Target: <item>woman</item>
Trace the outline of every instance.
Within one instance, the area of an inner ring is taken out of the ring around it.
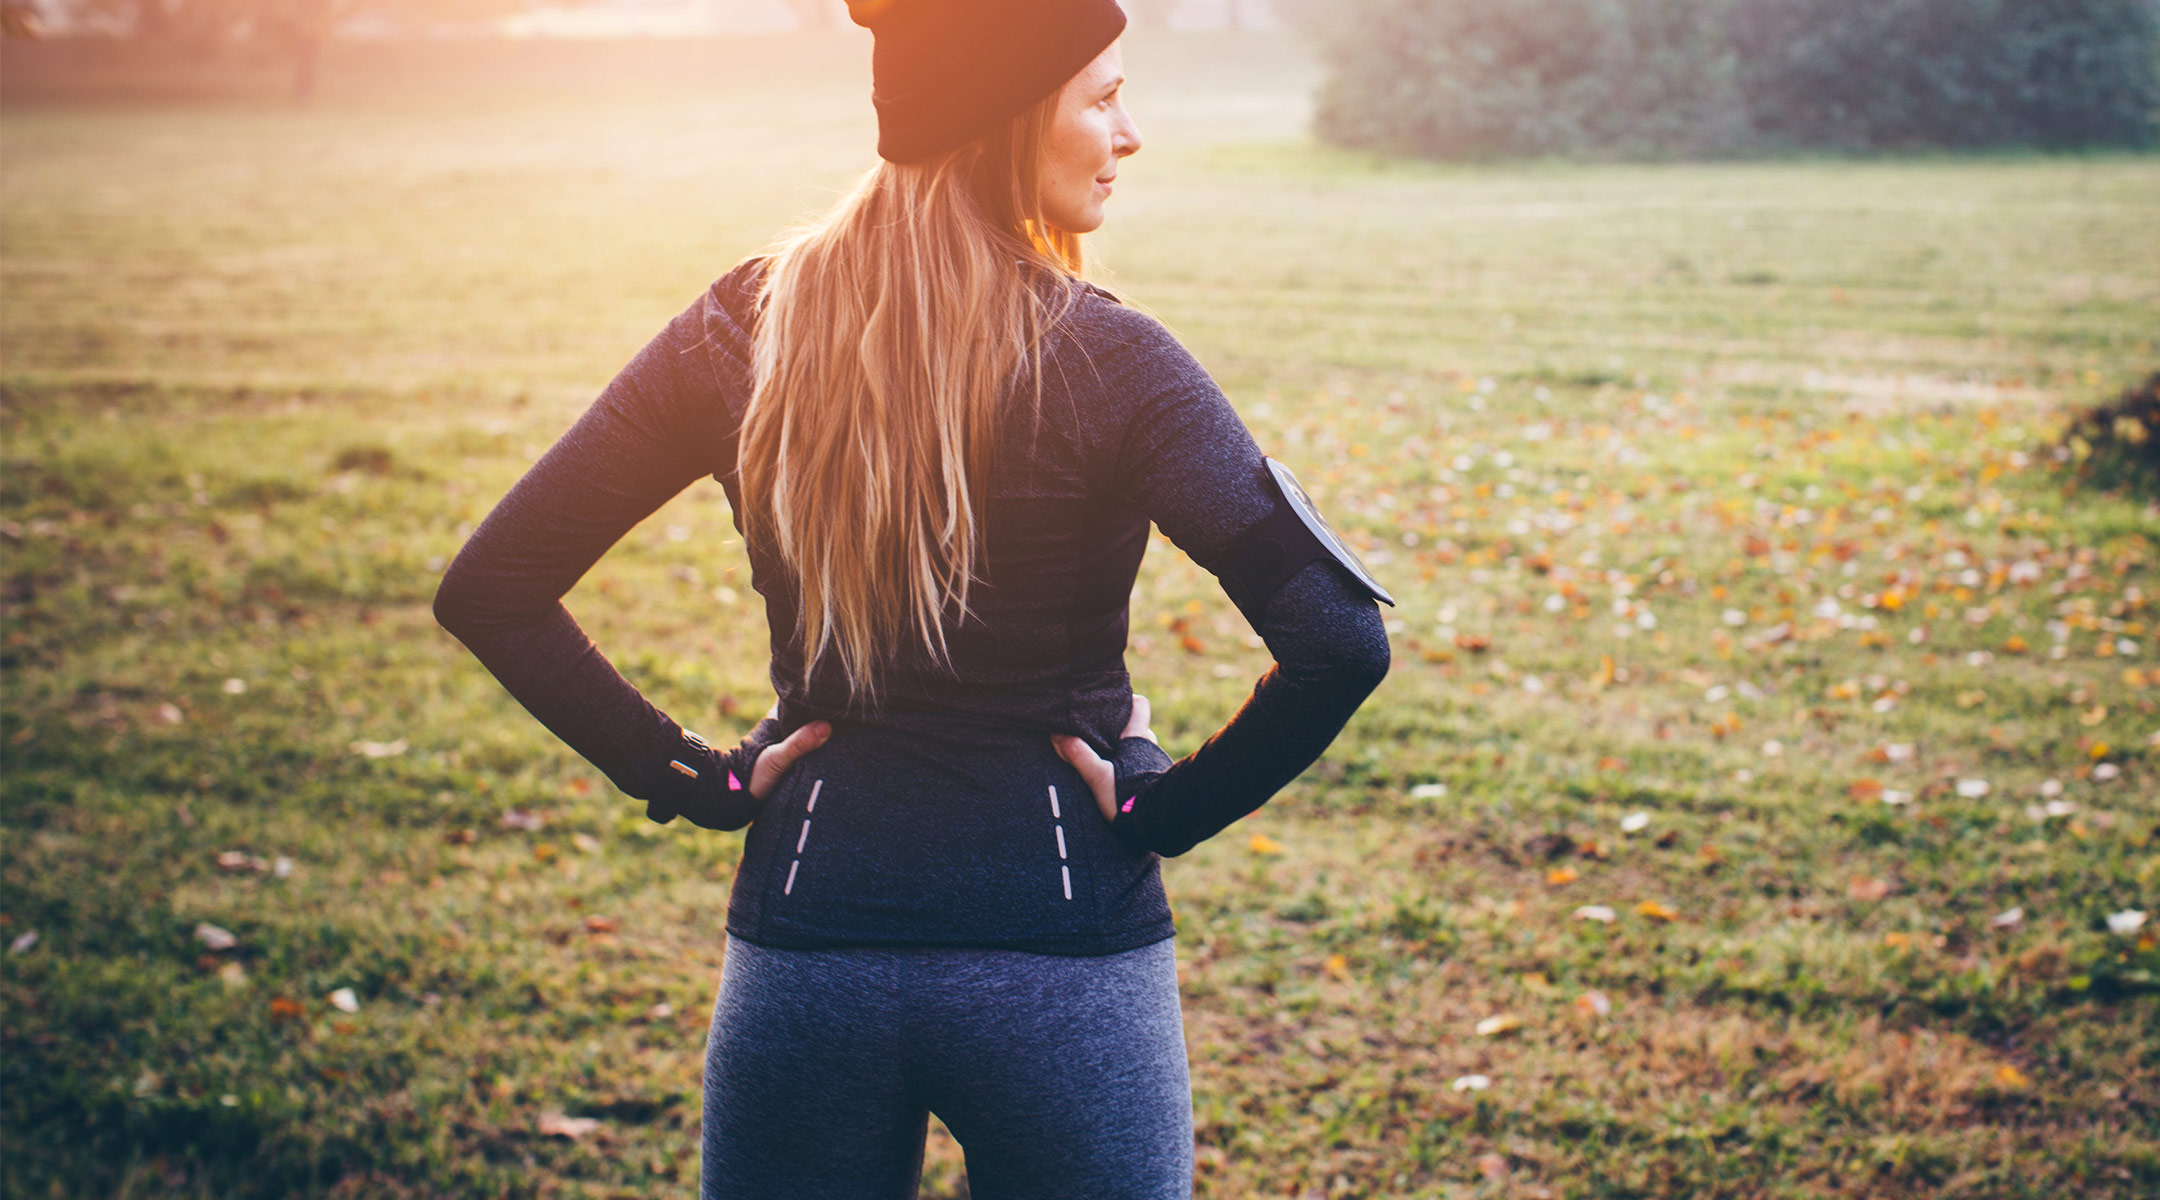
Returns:
[[[930,1112],[962,1143],[975,1197],[1171,1197],[1191,1192],[1191,1111],[1170,922],[1156,856],[1181,853],[1255,809],[1315,759],[1386,671],[1389,653],[1368,580],[1269,465],[1214,383],[1161,326],[1079,280],[1081,235],[1098,227],[1120,163],[1141,141],[1119,98],[1122,15],[1113,0],[889,0],[852,9],[872,31],[881,162],[814,228],[728,272],[644,350],[481,524],[442,582],[436,613],[534,715],[660,820],[750,831],[732,893],[706,1069],[703,1182],[706,1197],[912,1196]],[[710,474],[726,488],[767,611],[777,705],[737,747],[722,752],[652,708],[586,639],[559,599],[621,535],[685,487]],[[1277,659],[1236,717],[1175,764],[1156,744],[1123,666],[1128,602],[1151,522],[1218,575]]]

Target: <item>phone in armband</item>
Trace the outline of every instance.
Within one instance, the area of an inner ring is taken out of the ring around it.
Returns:
[[[1279,500],[1269,515],[1238,537],[1209,567],[1250,622],[1257,623],[1261,611],[1288,580],[1309,563],[1325,558],[1335,560],[1372,599],[1394,607],[1395,601],[1356,554],[1331,527],[1286,465],[1270,457],[1262,459],[1269,485]]]

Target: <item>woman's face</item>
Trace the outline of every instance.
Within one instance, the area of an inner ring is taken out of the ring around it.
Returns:
[[[1039,185],[1043,215],[1050,225],[1075,235],[1095,231],[1102,223],[1120,160],[1141,148],[1140,134],[1121,102],[1121,86],[1124,80],[1120,47],[1114,42],[1062,87],[1056,113],[1046,137]]]

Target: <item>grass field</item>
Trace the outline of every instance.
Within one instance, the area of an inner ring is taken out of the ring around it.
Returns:
[[[1315,148],[1300,132],[1310,65],[1257,36],[1135,45],[1130,100],[1147,135],[1099,245],[1106,280],[1175,327],[1396,591],[1394,673],[1322,764],[1251,819],[1163,869],[1176,911],[1204,1197],[1779,1196],[2132,1197],[2160,1192],[2160,952],[2131,916],[2160,900],[2160,505],[2083,486],[2051,453],[2062,414],[2160,366],[2160,159],[2115,158],[1472,167],[1391,163]],[[687,1193],[696,1177],[697,1073],[739,837],[656,825],[537,727],[431,619],[427,600],[462,536],[619,366],[704,284],[843,184],[869,147],[858,44],[783,40],[621,50],[601,68],[504,51],[450,76],[333,61],[319,105],[9,100],[0,139],[0,545],[5,570],[0,729],[0,1190],[11,1196],[646,1196]],[[761,625],[718,487],[695,488],[625,540],[569,601],[593,636],[662,707],[714,737],[744,728],[767,704]],[[1266,659],[1208,577],[1160,543],[1136,591],[1130,665],[1173,752],[1192,746],[1230,712]],[[958,1147],[934,1134],[925,1194],[963,1196]]]

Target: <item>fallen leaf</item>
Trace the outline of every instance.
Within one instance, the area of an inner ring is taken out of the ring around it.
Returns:
[[[403,755],[409,748],[408,742],[402,738],[389,742],[362,740],[351,743],[351,749],[366,758],[377,759]]]
[[[2010,1064],[2001,1064],[1996,1069],[1994,1077],[1998,1084],[2011,1090],[2023,1090],[2031,1085],[2031,1079],[2018,1068]]]
[[[557,1111],[547,1111],[538,1116],[537,1131],[544,1136],[560,1137],[573,1140],[580,1139],[601,1130],[601,1124],[597,1119],[567,1116]]]
[[[1674,921],[1679,915],[1677,911],[1659,902],[1647,899],[1639,904],[1636,911],[1642,916],[1655,922],[1666,923]]]
[[[613,933],[619,929],[619,921],[613,918],[597,915],[588,915],[583,922],[584,928],[590,933]]]
[[[1575,1008],[1585,1016],[1600,1018],[1608,1016],[1611,1010],[1611,1003],[1608,997],[1600,991],[1592,990],[1579,995],[1574,1002]]]
[[[601,842],[596,838],[588,834],[580,832],[573,834],[571,840],[574,847],[582,853],[595,853],[601,849]]]
[[[1493,1154],[1478,1156],[1476,1163],[1480,1174],[1488,1180],[1497,1181],[1508,1176],[1509,1170],[1507,1159],[1503,1155]]]
[[[1562,866],[1547,872],[1546,881],[1549,885],[1562,886],[1573,882],[1578,878],[1578,874],[1572,867]]]
[[[1848,895],[1855,900],[1871,902],[1883,899],[1895,889],[1888,880],[1872,877],[1855,877],[1848,887]]]
[[[298,1019],[304,1014],[304,1006],[298,1002],[285,997],[272,997],[268,1006],[273,1021],[282,1022]]]
[[[239,962],[227,961],[218,969],[217,976],[228,989],[237,989],[245,986],[247,982],[247,973]]]
[[[1330,954],[1323,963],[1323,969],[1326,974],[1339,981],[1347,981],[1350,976],[1346,957],[1341,954]]]
[[[1269,855],[1278,855],[1284,852],[1282,845],[1274,839],[1264,834],[1254,833],[1249,840],[1249,848],[1254,854]]]
[[[1478,1022],[1475,1028],[1476,1035],[1491,1037],[1505,1036],[1521,1029],[1522,1025],[1521,1018],[1508,1014],[1501,1014],[1486,1018]]]
[[[548,818],[544,812],[512,808],[505,811],[500,822],[501,826],[506,829],[536,832],[544,829]]]

